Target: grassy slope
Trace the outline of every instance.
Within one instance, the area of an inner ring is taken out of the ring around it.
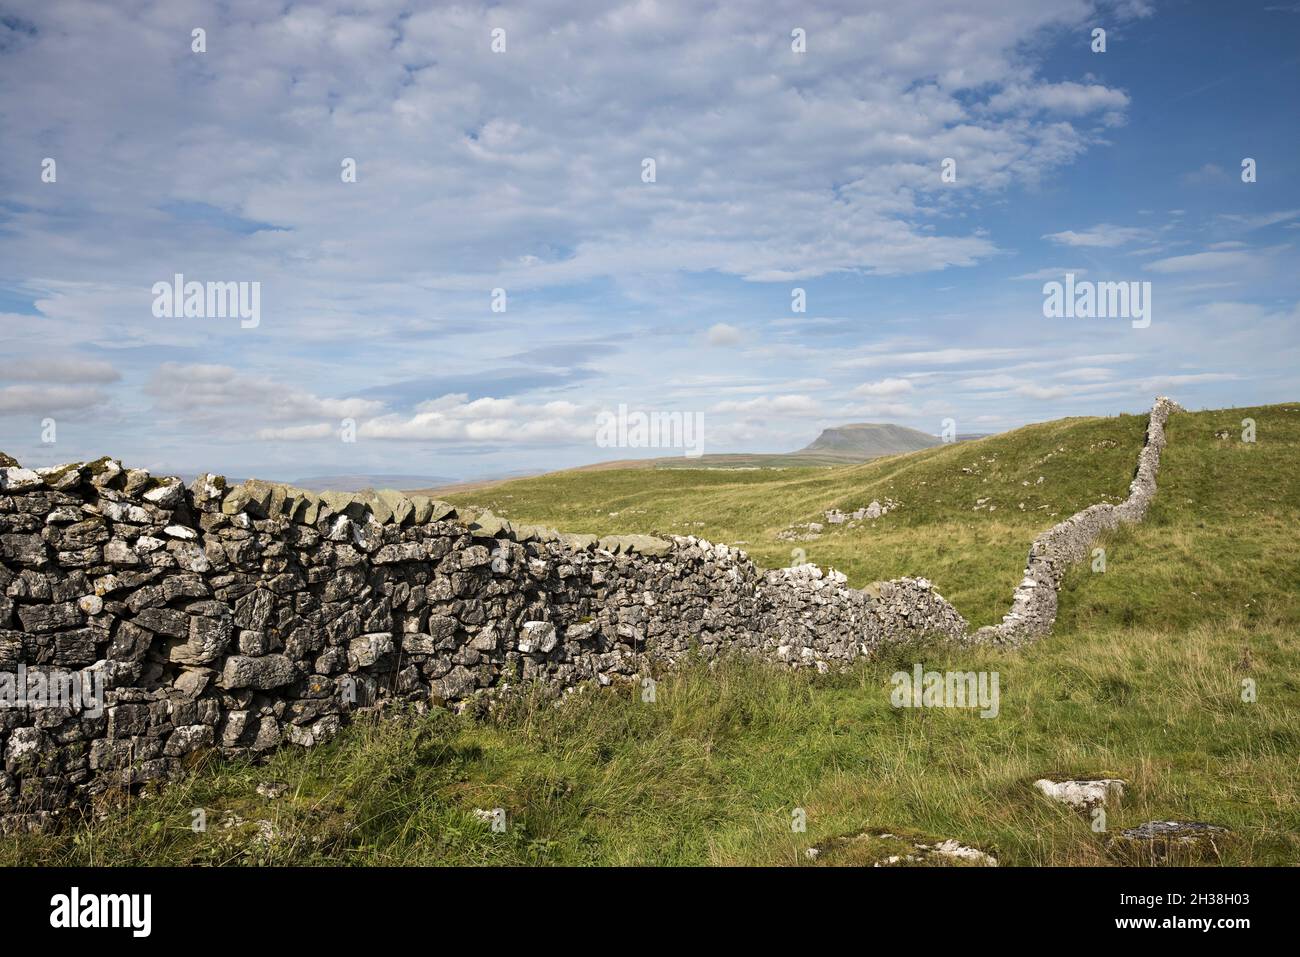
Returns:
[[[696,666],[664,678],[652,705],[625,691],[591,692],[557,709],[526,703],[493,723],[446,716],[354,726],[332,745],[309,752],[287,749],[262,768],[214,761],[183,781],[61,834],[0,842],[0,863],[789,863],[801,863],[803,848],[872,829],[932,838],[954,837],[994,852],[1004,864],[1101,864],[1113,861],[1084,818],[1041,799],[1031,787],[1038,776],[1120,776],[1131,782],[1128,799],[1109,816],[1112,830],[1160,817],[1210,820],[1234,828],[1218,859],[1225,863],[1294,863],[1300,851],[1300,647],[1300,562],[1292,539],[1300,511],[1300,407],[1278,406],[1174,416],[1155,504],[1146,523],[1110,538],[1104,575],[1079,567],[1068,576],[1057,634],[1022,652],[904,647],[844,674],[820,677],[738,662],[711,672]],[[1028,542],[1054,509],[1063,513],[1126,487],[1144,420],[1125,418],[1047,424],[1018,434],[847,469],[801,475],[655,474],[656,492],[647,495],[646,472],[575,486],[564,476],[521,482],[485,493],[514,517],[590,531],[671,530],[674,522],[705,521],[699,532],[717,540],[757,539],[787,523],[889,493],[906,505],[884,525],[838,533],[806,545],[813,561],[833,556],[860,581],[907,571],[936,578],[966,612],[1005,604]],[[889,674],[916,661],[930,668],[996,670],[1001,675],[1001,716],[989,721],[967,712],[895,710],[888,705]],[[828,849],[822,863],[864,863],[898,851],[897,843],[872,839]],[[224,811],[273,822],[280,836],[267,845],[217,823]],[[510,812],[507,833],[493,835],[471,810],[501,806]],[[277,801],[258,797],[253,785],[266,779],[288,782],[292,791]],[[212,828],[200,836],[189,831],[191,808],[208,807]],[[1259,422],[1258,444],[1236,442],[1242,417]],[[662,481],[682,491],[680,513],[665,511]],[[788,822],[795,806],[808,811],[808,833],[793,835]],[[995,514],[969,511],[973,498],[989,496],[1002,505]],[[1257,682],[1258,702],[1240,701],[1242,678]],[[783,546],[769,542],[752,553],[779,557]],[[1015,504],[1050,506],[1024,517]]]
[[[517,481],[453,497],[453,501],[483,506],[519,522],[551,524],[567,531],[606,534],[629,532],[702,535],[712,540],[739,544],[761,565],[774,568],[802,559],[842,570],[854,586],[906,575],[927,577],[976,625],[999,620],[1021,575],[1029,543],[1040,530],[1094,502],[1124,498],[1145,433],[1146,416],[1123,416],[1111,419],[1065,419],[983,439],[843,467],[742,472],[687,470],[568,472]],[[903,506],[875,521],[852,528],[827,525],[818,540],[780,541],[776,534],[796,523],[825,522],[823,513],[834,506],[847,512],[888,496]]]

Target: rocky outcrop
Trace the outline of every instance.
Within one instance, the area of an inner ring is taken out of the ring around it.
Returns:
[[[285,742],[309,746],[331,737],[351,711],[397,701],[454,705],[532,682],[559,692],[589,681],[635,680],[693,653],[707,660],[732,652],[825,671],[873,653],[883,643],[929,635],[966,640],[968,622],[923,579],[907,578],[852,590],[842,574],[810,565],[762,572],[738,549],[690,537],[568,535],[400,492],[318,493],[254,480],[229,489],[221,476],[203,475],[189,485],[105,460],[41,470],[0,467],[0,829],[37,827],[53,811],[109,788],[165,779],[205,748],[232,755],[263,753]],[[1137,520],[1153,492],[1164,419],[1173,403],[1158,401],[1129,501],[1108,511],[1085,511],[1035,543],[1027,576],[1043,589],[1015,603],[1004,632],[1036,635],[1049,626],[1059,570],[1113,520]]]

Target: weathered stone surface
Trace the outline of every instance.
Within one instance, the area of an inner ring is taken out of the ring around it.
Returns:
[[[614,554],[637,554],[649,556],[664,556],[670,554],[673,548],[673,543],[667,540],[645,535],[624,535],[622,536],[608,536],[597,541],[598,547]]]
[[[1048,779],[1040,779],[1033,784],[1040,792],[1051,799],[1078,809],[1086,809],[1115,802],[1123,798],[1125,783],[1122,779],[1067,780],[1060,782],[1054,782]]]
[[[292,661],[284,655],[274,654],[261,657],[251,657],[240,655],[233,655],[226,659],[219,682],[222,687],[228,689],[253,688],[259,690],[267,690],[291,683],[297,677],[297,671]]]
[[[171,479],[142,494],[144,500],[165,509],[171,509],[180,504],[183,499],[185,490],[179,479]]]
[[[361,635],[353,639],[349,645],[349,666],[353,669],[366,668],[374,665],[384,656],[394,651],[393,636],[389,633],[379,632]]]
[[[214,730],[211,726],[199,724],[175,728],[170,736],[164,749],[164,754],[170,757],[175,757],[187,754],[212,744],[214,740]]]
[[[512,527],[509,521],[494,515],[489,511],[485,511],[469,526],[472,534],[477,538],[493,538],[503,535],[509,535],[512,531]]]
[[[21,492],[40,488],[44,484],[40,475],[35,471],[19,467],[0,468],[0,491],[7,492]]]
[[[1198,841],[1206,838],[1228,833],[1228,829],[1221,826],[1200,822],[1170,821],[1151,821],[1130,829],[1123,830],[1119,836],[1126,839],[1156,841],[1164,840],[1183,841]]]
[[[1125,829],[1111,836],[1106,843],[1107,850],[1121,862],[1135,864],[1151,864],[1164,861],[1185,864],[1208,862],[1219,858],[1223,847],[1233,836],[1226,827],[1195,821],[1148,821],[1134,828]]]
[[[48,551],[46,545],[38,534],[0,534],[0,559],[15,565],[41,569],[45,568],[48,563]]]
[[[233,622],[231,616],[210,617],[202,615],[187,616],[182,613],[182,617],[186,619],[184,641],[171,643],[167,649],[167,660],[180,665],[195,666],[215,663],[230,647],[233,634]],[[153,610],[147,610],[136,618],[136,622]],[[158,611],[172,611],[167,608]],[[171,632],[158,632],[163,635]],[[169,618],[166,623],[172,624]]]
[[[83,623],[85,616],[75,602],[65,602],[55,605],[32,605],[19,607],[18,614],[24,630],[34,633],[42,633],[56,631],[60,629],[74,627]]]

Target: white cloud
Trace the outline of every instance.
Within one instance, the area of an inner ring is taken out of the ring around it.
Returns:
[[[339,291],[403,317],[421,312],[429,290],[479,292],[498,284],[521,290],[634,274],[697,271],[771,281],[849,271],[895,274],[977,264],[998,251],[994,240],[953,221],[935,229],[929,203],[944,193],[933,171],[933,156],[962,156],[962,180],[974,192],[997,192],[1071,163],[1096,142],[1090,117],[1122,110],[1128,96],[1096,83],[1046,82],[1027,50],[1047,30],[1073,29],[1085,7],[1075,0],[917,0],[905,11],[859,5],[623,3],[598,14],[576,3],[442,5],[398,17],[388,5],[322,4],[213,15],[207,29],[224,42],[201,61],[176,54],[171,4],[140,2],[130,18],[87,19],[78,8],[47,3],[24,13],[36,29],[0,61],[0,105],[9,142],[31,143],[58,127],[64,153],[98,157],[60,187],[61,202],[82,216],[50,215],[49,194],[34,177],[6,177],[4,195],[30,212],[13,220],[0,252],[14,275],[49,275],[41,252],[56,242],[70,277],[143,287],[190,262],[207,262],[216,279],[260,279],[279,305],[273,329],[318,334],[343,319]],[[484,23],[509,24],[510,50],[500,57],[487,52]],[[808,27],[814,52],[795,58],[784,22]],[[1047,109],[1051,117],[1000,115],[988,102]],[[359,164],[356,184],[339,183],[339,159],[351,153]],[[641,183],[641,159],[657,159],[657,183]],[[185,243],[176,244],[175,204],[182,208]],[[241,220],[278,230],[232,230]],[[131,67],[154,62],[147,80]]]
[[[852,394],[859,396],[884,397],[890,397],[912,392],[913,388],[912,382],[906,379],[896,378],[886,378],[881,380],[862,384],[853,389]]]
[[[960,379],[955,383],[959,388],[977,391],[1004,390],[1013,389],[1022,381],[1019,377],[1003,373],[993,373]]]
[[[771,397],[765,396],[743,401],[728,400],[716,404],[711,411],[718,413],[730,413],[749,416],[813,416],[821,414],[821,409],[816,400],[804,395],[791,394]]]
[[[326,438],[336,434],[336,428],[327,423],[320,423],[307,425],[260,429],[256,434],[258,439],[277,441],[295,441]]]
[[[1156,392],[1194,384],[1234,381],[1241,379],[1240,375],[1233,373],[1197,373],[1195,374],[1177,374],[1156,376],[1143,379],[1139,381],[1139,388],[1147,392]]]
[[[441,5],[398,16],[396,4],[220,5],[208,27],[214,51],[202,59],[187,55],[174,4],[139,0],[129,17],[88,17],[80,5],[38,4],[21,14],[35,25],[0,56],[0,115],[18,160],[51,137],[61,159],[58,190],[40,183],[28,161],[0,164],[0,194],[13,206],[0,245],[17,312],[0,315],[5,357],[51,342],[113,363],[60,368],[11,360],[0,404],[24,414],[58,403],[82,409],[108,398],[87,387],[114,383],[111,427],[92,436],[117,454],[135,450],[161,448],[185,466],[241,470],[249,438],[268,462],[283,441],[289,469],[307,461],[310,439],[335,458],[340,418],[357,418],[363,441],[343,450],[350,462],[383,462],[401,440],[426,468],[449,444],[512,447],[562,446],[589,442],[596,404],[688,398],[710,413],[710,440],[798,431],[815,415],[914,416],[898,399],[941,390],[963,417],[1033,415],[1014,387],[1112,386],[1060,366],[1102,348],[1098,326],[1037,323],[1036,290],[1004,281],[973,289],[962,275],[909,284],[888,276],[991,264],[975,281],[1005,274],[1004,244],[1072,224],[1048,220],[1062,169],[1099,147],[1130,96],[1073,66],[1040,59],[1048,43],[1077,41],[1098,7],[1083,0],[939,0],[742,4],[623,0],[596,11],[572,0]],[[1198,350],[1221,348],[1220,330],[1248,327],[1224,368],[1250,369],[1288,357],[1295,330],[1274,316],[1265,337],[1246,303],[1203,311],[1171,281],[1161,299],[1180,324],[1123,340],[1143,370],[1197,371]],[[1105,225],[1054,232],[1024,262],[1093,262],[1092,251],[1150,246],[1152,259],[1195,250],[1153,217],[1136,218],[1122,189],[1103,184],[1083,224],[1131,217],[1152,229]],[[263,282],[262,326],[152,318],[149,286],[179,270],[191,278]],[[1231,240],[1247,227],[1296,224],[1286,211],[1218,220],[1203,241]],[[586,357],[517,358],[537,344],[596,340],[611,345]],[[789,315],[786,279],[831,277],[809,287],[812,315]],[[509,53],[487,52],[485,23],[509,28]],[[959,158],[958,189],[939,183],[937,157]],[[809,29],[810,53],[790,54],[788,24]],[[509,313],[490,313],[487,290],[509,289]],[[1008,365],[1042,363],[1044,383],[1028,382]],[[341,156],[358,159],[358,182],[339,182]],[[1254,297],[1279,303],[1290,287],[1259,286]],[[658,182],[640,182],[642,157],[658,160]],[[396,400],[385,385],[436,382]],[[1026,272],[1018,280],[1060,278],[1064,269]],[[921,338],[881,342],[904,329]],[[841,294],[862,281],[862,299]]]
[[[513,399],[486,397],[470,401],[466,394],[449,394],[420,404],[413,415],[390,414],[367,419],[359,424],[358,435],[364,439],[417,440],[455,443],[480,442],[515,444],[558,444],[566,442],[594,440],[596,429],[595,411],[564,400],[532,404]]]
[[[1154,272],[1172,274],[1242,267],[1258,260],[1257,253],[1245,251],[1213,251],[1165,258],[1145,264],[1144,268]]]
[[[118,381],[122,377],[110,362],[71,357],[57,358],[23,357],[0,362],[0,379],[7,379],[12,381],[91,384],[106,384]]]
[[[1087,274],[1088,270],[1076,267],[1049,267],[1032,272],[1010,277],[1013,280],[1023,280],[1038,281],[1055,280],[1062,281],[1066,273],[1072,273],[1077,277],[1081,277]]]
[[[1060,371],[1055,377],[1065,379],[1075,379],[1085,381],[1101,382],[1111,378],[1114,374],[1112,369],[1100,367],[1079,367]]]
[[[991,98],[989,108],[994,111],[1043,110],[1069,116],[1081,116],[1096,112],[1111,112],[1124,110],[1129,104],[1129,97],[1121,91],[1109,88],[1099,84],[1084,84],[1073,82],[1052,83],[1029,87],[1017,85],[1009,87]]]
[[[107,401],[106,395],[99,390],[86,387],[42,384],[38,385],[17,385],[0,388],[0,414],[28,413],[42,415],[90,409],[103,404]]]
[[[1150,230],[1134,227],[1123,227],[1106,224],[1100,224],[1085,230],[1069,230],[1045,235],[1042,237],[1060,245],[1089,248],[1112,248],[1151,238]]]
[[[1215,182],[1226,182],[1229,176],[1225,169],[1217,164],[1211,162],[1205,164],[1197,169],[1184,174],[1182,178],[1185,185],[1197,186]]]
[[[1243,226],[1249,230],[1257,229],[1280,223],[1293,221],[1300,216],[1300,209],[1292,209],[1252,215],[1226,214],[1221,214],[1219,218],[1234,224]]]
[[[145,392],[153,397],[160,409],[200,419],[228,418],[236,412],[252,420],[283,422],[301,419],[327,417],[337,422],[344,418],[359,418],[379,413],[384,407],[382,402],[358,398],[323,398],[268,376],[242,373],[227,365],[162,363],[145,386]]]
[[[735,326],[724,323],[717,323],[709,328],[707,332],[707,339],[710,345],[717,346],[724,346],[737,345],[744,341],[744,336],[741,330]]]
[[[911,418],[919,414],[917,409],[910,405],[902,403],[880,402],[867,402],[847,405],[836,411],[839,418],[844,421],[860,421],[864,419],[894,420]]]
[[[1043,386],[1031,383],[1026,383],[1014,387],[1014,393],[1029,398],[1041,400],[1056,399],[1080,394],[1081,390],[1077,387],[1061,386]]]
[[[889,351],[878,354],[853,357],[844,360],[839,364],[848,368],[873,367],[883,365],[955,365],[981,361],[992,361],[1017,358],[1030,355],[1032,351],[1022,348],[970,347],[950,347],[937,349],[910,351]]]

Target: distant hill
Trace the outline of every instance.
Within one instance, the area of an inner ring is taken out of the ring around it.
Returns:
[[[356,492],[368,489],[402,489],[452,486],[457,480],[443,476],[399,474],[350,474],[306,477],[286,480],[264,476],[249,476],[225,475],[227,486],[231,487],[254,477],[294,486],[298,488],[321,492],[326,491]],[[176,473],[187,485],[201,473],[180,471]]]
[[[915,451],[941,444],[938,437],[914,429],[886,423],[856,423],[824,429],[816,440],[796,454],[841,456],[844,461],[858,462],[886,455]]]
[[[689,458],[680,455],[660,458],[603,463],[595,468],[707,468],[716,469],[789,468],[854,464],[885,456],[917,451],[942,444],[938,437],[918,430],[886,423],[856,423],[824,429],[816,440],[801,450],[785,453],[718,453]],[[983,437],[977,435],[958,435],[957,442]]]
[[[352,474],[299,478],[290,483],[298,487],[318,491],[359,491],[365,489],[404,489],[443,486],[453,483],[454,479],[442,476],[399,474]]]
[[[801,450],[784,453],[707,453],[693,458],[680,454],[650,458],[613,460],[561,470],[556,473],[635,469],[742,470],[841,466],[865,462],[879,457],[917,451],[942,444],[938,437],[910,428],[884,423],[857,423],[824,429],[815,441]],[[496,487],[510,478],[468,482],[394,486],[434,496],[461,494]],[[958,443],[984,437],[976,434],[957,435]]]

